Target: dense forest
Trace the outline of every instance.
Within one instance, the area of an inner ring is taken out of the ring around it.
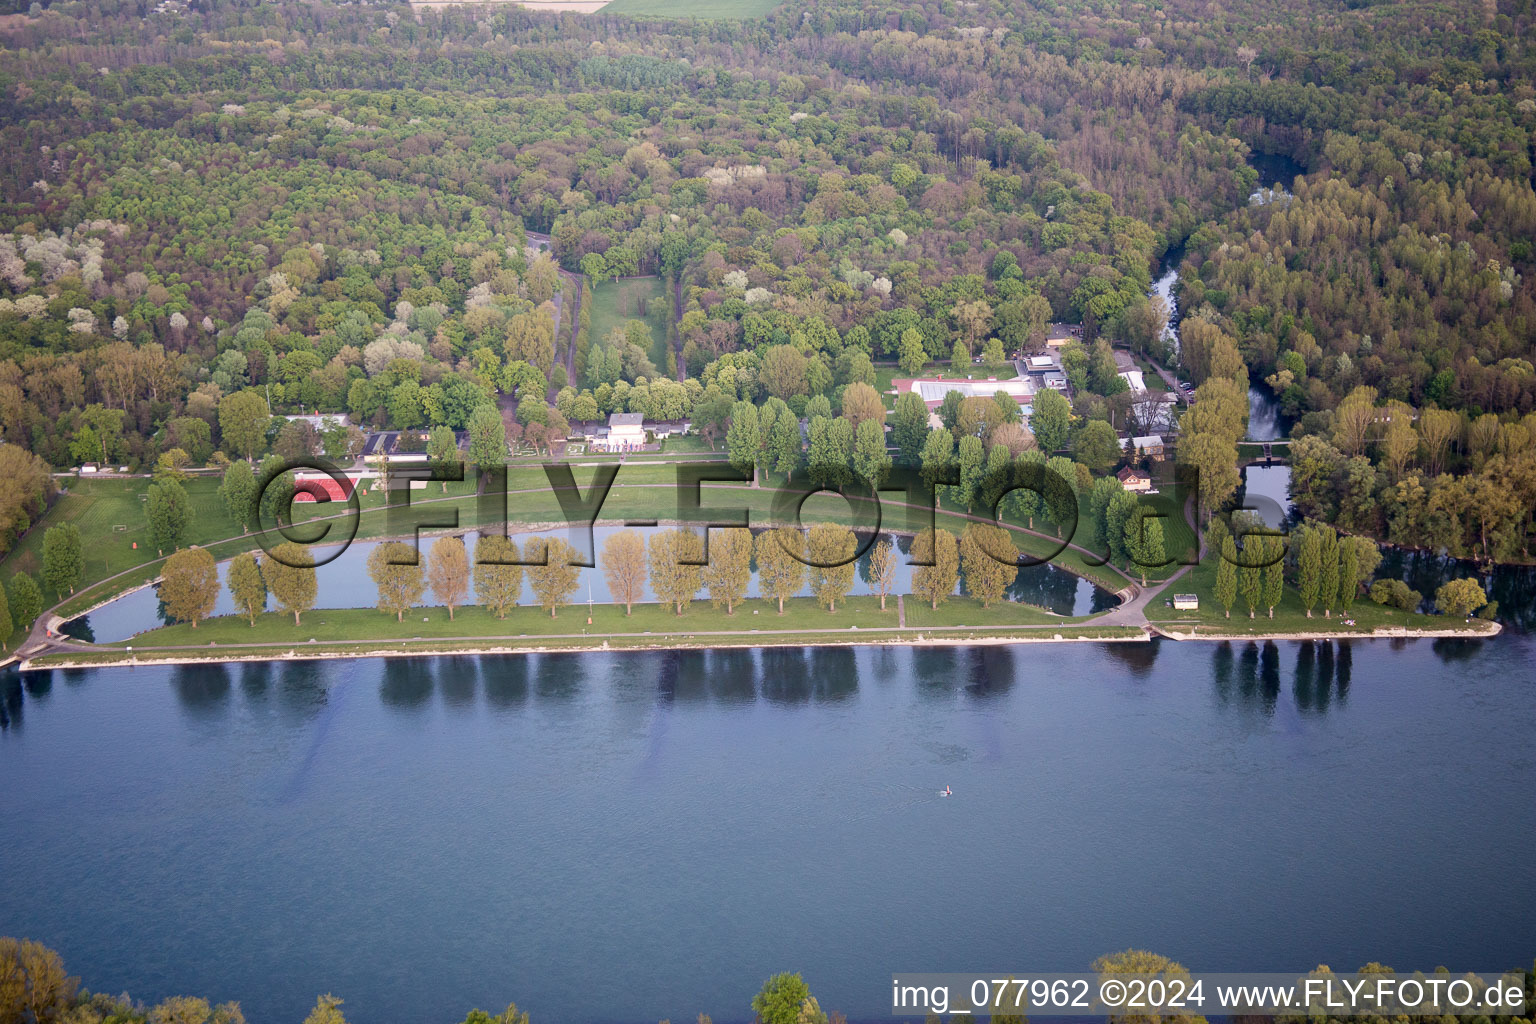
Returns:
[[[1071,423],[1039,447],[1081,453],[1136,416],[1109,356],[1110,343],[1172,362],[1201,389],[1182,425],[1179,458],[1202,468],[1213,505],[1232,495],[1249,381],[1268,385],[1297,423],[1300,506],[1349,530],[1483,558],[1528,557],[1536,498],[1535,58],[1530,0],[1259,3],[1255,0],[1006,4],[996,0],[788,0],[763,20],[708,22],[539,13],[502,5],[414,10],[403,3],[21,2],[0,19],[0,435],[51,465],[193,463],[261,454],[278,436],[225,437],[229,398],[259,394],[264,412],[347,412],[363,427],[467,427],[476,409],[515,397],[515,423],[538,445],[576,421],[629,410],[722,432],[738,402],[781,401],[797,415],[857,422],[843,401],[883,363],[1000,362],[1059,320],[1083,323],[1083,339],[1062,355],[1073,389]],[[633,275],[659,275],[668,306],[665,330],[639,315],[595,337],[592,297]],[[16,467],[0,493],[0,552],[36,515],[49,485],[35,467]],[[1169,352],[1149,283],[1167,253],[1182,252],[1182,350]],[[1015,423],[962,424],[948,414],[944,429],[1017,454],[1033,438]],[[1306,169],[1293,188],[1267,192],[1248,160],[1254,152],[1289,156]]]

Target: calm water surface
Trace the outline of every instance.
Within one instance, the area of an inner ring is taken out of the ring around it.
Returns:
[[[354,1024],[459,1021],[471,1005],[499,1008],[512,998],[542,1021],[746,1020],[750,996],[770,971],[802,969],[825,1007],[880,1021],[892,970],[1079,970],[1105,951],[1146,946],[1207,970],[1281,970],[1382,961],[1404,968],[1528,965],[1536,946],[1536,801],[1536,677],[1533,639],[1514,632],[1493,641],[1224,646],[1185,644],[556,655],[92,670],[4,678],[0,774],[6,781],[6,840],[0,844],[0,930],[46,941],[93,987],[149,999],[190,992],[242,1002],[251,1021],[298,1022],[320,991],[342,995]]]
[[[1065,616],[1081,616],[1114,608],[1118,603],[1111,593],[1080,577],[1050,564],[1022,568],[1005,599],[1026,603]],[[170,622],[157,585],[133,591],[65,624],[63,632],[88,642],[107,643],[125,640]],[[378,593],[366,570],[368,558],[378,542],[357,542],[316,570],[318,588],[317,609],[374,607]],[[601,568],[582,568],[574,601],[582,604],[590,594],[594,602],[605,603],[612,599]],[[894,537],[899,552],[893,593],[910,593],[913,568],[907,561],[911,537]],[[868,552],[860,558],[851,593],[858,595],[873,593],[867,580]],[[214,611],[214,615],[235,615],[236,609],[227,588],[221,585]],[[602,544],[618,527],[594,527],[593,535],[600,565]],[[567,530],[515,535],[520,547],[531,536],[556,535],[567,538]],[[524,577],[522,605],[536,605],[529,578]],[[584,531],[574,531],[569,540],[585,551]],[[478,532],[465,534],[466,545],[472,556]],[[755,572],[748,590],[749,598],[759,596]],[[225,560],[216,566],[222,585],[229,563]],[[419,548],[424,557],[434,538],[424,537]],[[656,600],[647,582],[641,601]],[[811,594],[808,582],[799,593],[805,597]],[[647,536],[655,530],[637,529]],[[956,590],[965,593],[962,583]]]

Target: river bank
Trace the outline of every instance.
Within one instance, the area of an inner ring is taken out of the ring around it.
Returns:
[[[17,671],[165,665],[200,665],[368,658],[422,658],[473,655],[520,655],[628,651],[669,652],[745,649],[836,647],[947,647],[1090,642],[1150,642],[1150,634],[1135,627],[1101,626],[1063,626],[1047,632],[1048,627],[1020,627],[1034,632],[964,627],[929,627],[925,629],[793,632],[778,635],[770,631],[709,633],[701,631],[669,637],[652,634],[567,634],[542,637],[529,645],[507,645],[502,638],[407,640],[387,641],[388,645],[331,641],[302,644],[221,648],[211,655],[206,648],[172,648],[89,651],[50,654],[19,662]]]
[[[695,631],[672,633],[576,633],[544,635],[528,643],[509,644],[506,637],[419,638],[372,641],[319,641],[197,647],[192,645],[63,651],[21,660],[16,668],[20,672],[147,665],[200,665],[369,658],[422,658],[473,655],[519,655],[623,651],[675,652],[744,649],[836,647],[961,647],[1030,644],[1109,643],[1144,643],[1159,638],[1177,642],[1216,643],[1272,641],[1316,642],[1405,639],[1489,639],[1504,631],[1500,623],[1478,620],[1455,627],[1429,628],[1386,626],[1369,629],[1242,631],[1194,624],[1188,632],[1151,622],[1144,627],[1091,624],[1001,627],[946,626],[804,630]]]

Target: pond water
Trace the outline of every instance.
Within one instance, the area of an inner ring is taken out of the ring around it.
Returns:
[[[1251,152],[1246,160],[1259,174],[1257,189],[1250,196],[1248,202],[1261,205],[1271,202],[1289,200],[1297,178],[1306,173],[1305,168],[1291,158],[1283,154]]]
[[[1083,970],[1095,956],[1129,947],[1155,949],[1195,969],[1281,971],[1382,961],[1404,970],[1525,966],[1536,948],[1535,807],[1536,642],[1516,633],[1490,641],[857,648],[463,657],[89,670],[0,676],[0,776],[6,779],[6,839],[0,846],[0,922],[57,949],[92,988],[153,1000],[185,992],[241,1001],[250,1021],[299,1021],[321,991],[342,996],[353,1024],[460,1021],[472,1005],[497,1009],[514,999],[538,1021],[749,1020],[748,1000],[771,971],[801,970],[824,1007],[859,1021],[884,1021],[892,970]]]
[[[1266,526],[1278,529],[1284,526],[1293,509],[1289,490],[1290,468],[1286,465],[1265,466],[1260,464],[1250,464],[1242,470],[1243,493],[1237,507],[1257,511]]]
[[[1111,593],[1063,569],[1048,564],[1021,569],[1006,598],[1069,616],[1085,615],[1115,607],[1118,602]],[[65,624],[64,633],[89,642],[107,643],[125,640],[170,621],[155,585],[129,593]],[[357,542],[316,570],[318,586],[317,608],[374,607],[377,592],[367,572],[367,559],[377,542]],[[576,601],[586,601],[589,591],[594,602],[606,603],[612,600],[601,567],[581,570]],[[896,537],[899,552],[894,593],[909,593],[912,570],[905,557],[910,548],[910,537]],[[851,593],[859,595],[872,593],[866,574],[868,554],[861,558]],[[515,535],[520,546],[530,536],[559,535],[585,550],[586,538],[559,530]],[[222,585],[214,611],[215,616],[235,614],[233,599]],[[599,553],[606,538],[622,527],[594,527],[594,543]],[[534,604],[530,582],[524,577],[523,604]],[[478,532],[466,533],[465,542],[472,555]],[[218,563],[221,585],[224,580],[229,562]],[[749,589],[750,598],[759,595],[755,574]],[[656,599],[647,585],[643,601]],[[420,548],[424,554],[433,538],[425,538]],[[654,530],[641,528],[636,531],[648,535]],[[810,595],[808,585],[800,594]]]
[[[1252,385],[1249,389],[1249,421],[1244,440],[1255,441],[1274,441],[1288,437],[1291,424],[1282,412],[1279,401],[1266,386]]]

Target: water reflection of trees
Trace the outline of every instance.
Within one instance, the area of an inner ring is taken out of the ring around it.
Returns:
[[[442,658],[437,665],[439,685],[445,704],[451,708],[462,710],[474,705],[479,674],[479,659],[461,655]]]
[[[573,653],[544,653],[534,656],[536,661],[532,671],[534,692],[541,701],[552,703],[567,703],[573,700],[582,688],[586,679],[587,655]]]
[[[520,708],[526,704],[529,694],[529,658],[521,655],[495,657],[486,659],[482,667],[484,690],[488,705],[497,709]]]
[[[968,694],[978,697],[994,697],[1007,693],[1012,687],[1015,677],[1014,648],[1005,646],[979,646],[966,649],[964,673],[964,689]]]
[[[1280,648],[1273,640],[1235,645],[1228,642],[1216,644],[1212,652],[1212,679],[1218,699],[1223,703],[1247,704],[1269,714],[1274,714],[1283,682]],[[1300,642],[1296,644],[1290,694],[1297,709],[1305,713],[1323,713],[1332,706],[1345,704],[1352,674],[1353,649],[1350,641],[1332,642]]]
[[[228,666],[222,663],[198,665],[177,665],[172,670],[171,685],[182,707],[196,717],[206,718],[219,716],[227,712],[232,685]]]
[[[24,706],[23,686],[21,676],[14,666],[0,668],[0,730],[19,729],[22,725]]]
[[[1161,638],[1154,638],[1148,642],[1114,642],[1101,644],[1099,647],[1109,659],[1118,662],[1136,676],[1145,676],[1150,672],[1156,660],[1162,642]]]
[[[380,690],[380,695],[384,704],[397,709],[412,710],[421,708],[430,698],[433,688],[433,682],[428,659],[400,657],[384,659]]]

